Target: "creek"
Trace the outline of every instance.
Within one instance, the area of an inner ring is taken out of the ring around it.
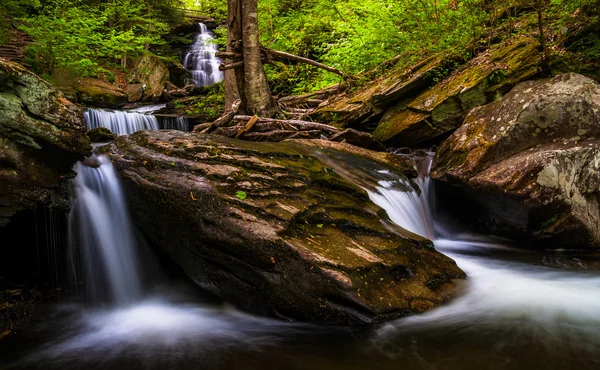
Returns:
[[[75,207],[71,215],[70,236],[79,247],[90,299],[69,301],[46,308],[28,330],[1,343],[0,367],[20,369],[38,368],[53,369],[190,369],[423,369],[596,369],[600,367],[600,286],[598,254],[541,253],[514,248],[509,242],[474,234],[452,223],[435,204],[435,189],[428,176],[430,158],[417,163],[419,191],[405,192],[411,185],[401,178],[391,179],[392,174],[373,171],[372,176],[381,179],[376,187],[367,189],[372,200],[386,210],[392,221],[412,232],[432,239],[439,251],[453,258],[469,276],[459,297],[448,304],[424,314],[396,320],[373,327],[348,328],[284,322],[246,314],[188,285],[180,275],[166,274],[155,263],[146,263],[146,249],[132,226],[116,172],[107,158],[99,157],[95,167],[76,166]]]

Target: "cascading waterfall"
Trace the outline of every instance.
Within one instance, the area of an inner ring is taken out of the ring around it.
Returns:
[[[159,126],[157,118],[154,116],[135,112],[115,111],[111,111],[99,109],[88,109],[83,116],[88,130],[100,127],[106,128],[118,135],[128,135],[140,130],[159,130]]]
[[[198,34],[194,43],[190,48],[184,59],[183,66],[192,74],[192,78],[196,85],[202,86],[216,83],[222,81],[224,76],[223,72],[219,71],[220,59],[216,57],[217,48],[212,35],[208,30],[205,24],[199,23],[200,33]]]
[[[151,130],[168,129],[184,131],[189,131],[188,120],[184,117],[160,117],[160,119],[153,115],[142,112],[153,112],[157,106],[151,106],[151,108],[140,108],[136,110],[126,111],[114,111],[89,108],[84,114],[84,120],[88,130],[100,127],[106,128],[118,135],[128,135],[140,130]]]
[[[534,344],[547,346],[550,351],[567,343],[586,342],[576,350],[591,356],[600,345],[600,277],[583,272],[559,270],[512,260],[489,259],[490,251],[518,254],[506,246],[507,242],[451,229],[433,209],[435,193],[429,178],[431,158],[417,163],[416,168],[419,173],[418,184],[421,191],[404,192],[408,184],[395,188],[392,181],[380,181],[380,187],[368,193],[374,202],[386,210],[392,221],[410,231],[434,241],[436,249],[453,258],[469,277],[465,293],[451,303],[427,313],[387,324],[380,330],[375,340],[383,351],[388,351],[387,344],[394,346],[393,338],[410,336],[426,327],[438,327],[468,335],[467,328],[480,334],[484,332],[491,337],[495,336],[496,343],[507,348]],[[513,340],[520,335],[522,342]],[[508,338],[502,336],[507,332],[511,333]]]
[[[159,120],[159,124],[161,129],[185,131],[189,131],[189,126],[187,118],[183,117],[163,117]]]
[[[93,298],[99,300],[110,300],[119,304],[135,302],[141,297],[141,288],[135,242],[132,225],[118,176],[111,162],[104,156],[95,156],[86,161],[92,162],[90,166],[79,161],[74,168],[77,173],[74,183],[75,187],[74,203],[71,215],[70,228],[71,250],[80,249],[82,264],[86,274],[87,292]]]

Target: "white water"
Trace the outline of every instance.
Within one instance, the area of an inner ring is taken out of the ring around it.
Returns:
[[[381,182],[379,188],[370,194],[372,200],[387,211],[392,221],[417,234],[433,239],[437,250],[453,258],[468,276],[467,285],[464,294],[451,303],[422,315],[412,317],[387,324],[379,331],[376,341],[383,346],[393,339],[424,327],[439,326],[458,328],[486,333],[486,329],[512,332],[515,336],[513,345],[519,343],[518,336],[535,337],[537,341],[549,346],[560,345],[570,341],[579,341],[584,347],[600,348],[600,275],[581,272],[564,271],[512,261],[494,260],[487,255],[509,248],[497,242],[480,236],[448,230],[445,224],[431,216],[438,214],[430,208],[435,195],[427,176],[422,176],[419,182],[421,193],[413,192],[408,194],[394,189],[390,182]],[[498,338],[499,342],[506,338]]]
[[[75,187],[75,196],[70,223],[72,250],[80,249],[87,285],[87,293],[95,299],[102,300],[106,299],[121,304],[134,302],[140,299],[141,295],[140,271],[138,265],[136,246],[132,225],[118,176],[111,162],[104,156],[97,156],[97,168],[89,167],[80,162],[73,168],[77,173],[74,183]]]
[[[162,117],[159,122],[161,129],[176,130],[183,131],[189,131],[189,126],[187,118],[183,117]]]
[[[83,116],[88,130],[100,127],[103,127],[118,135],[128,135],[140,130],[159,130],[159,124],[157,119],[155,116],[134,112],[116,111],[112,111],[100,109],[88,109]]]
[[[88,130],[99,127],[103,127],[118,135],[128,135],[140,130],[151,130],[168,129],[184,131],[189,131],[187,118],[183,117],[161,117],[160,120],[155,116],[148,113],[161,109],[161,105],[142,107],[126,111],[95,109],[89,108],[84,114],[84,120]]]
[[[209,32],[205,24],[199,23],[200,33],[198,34],[194,43],[190,48],[184,59],[183,66],[192,74],[192,78],[196,85],[202,86],[216,83],[222,81],[224,77],[223,72],[219,71],[220,59],[216,57],[217,47],[214,41],[213,35]]]

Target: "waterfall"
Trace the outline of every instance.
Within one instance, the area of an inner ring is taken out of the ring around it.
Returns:
[[[75,189],[74,203],[70,218],[70,231],[71,251],[80,250],[82,263],[85,273],[88,293],[93,299],[102,300],[108,299],[119,304],[134,302],[140,298],[141,292],[135,241],[132,225],[118,176],[111,162],[104,156],[94,156],[85,161],[90,165],[79,162],[74,168],[77,173],[74,181]]]
[[[100,127],[104,127],[118,135],[128,135],[140,130],[158,130],[159,126],[157,118],[152,115],[148,115],[135,112],[115,111],[111,111],[99,109],[88,109],[84,114],[84,119],[88,130]]]
[[[137,111],[114,111],[90,108],[84,114],[84,120],[88,130],[100,127],[106,128],[118,135],[128,135],[140,130],[149,130],[170,129],[184,131],[189,131],[188,120],[184,117],[161,117],[160,120],[154,115],[141,113],[142,112],[151,112],[150,108],[144,109],[139,107]]]
[[[174,130],[185,131],[183,132],[189,131],[189,127],[188,120],[184,117],[162,117],[159,122],[160,127],[161,129]]]
[[[431,239],[435,237],[434,233],[433,212],[433,193],[429,173],[432,162],[432,155],[415,161],[415,166],[419,174],[416,181],[420,191],[415,190],[410,184],[404,184],[403,180],[387,181],[380,181],[378,186],[375,191],[367,190],[372,201],[386,210],[393,221],[407,230],[423,237]]]
[[[216,83],[223,80],[223,73],[219,71],[220,59],[216,57],[217,48],[212,35],[208,30],[205,24],[200,23],[200,33],[197,35],[196,40],[189,50],[184,59],[183,65],[192,74],[192,78],[196,85],[202,86]]]

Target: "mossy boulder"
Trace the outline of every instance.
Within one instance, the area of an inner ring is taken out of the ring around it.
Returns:
[[[434,178],[446,184],[448,195],[442,198],[463,202],[462,208],[450,207],[454,211],[467,209],[465,202],[482,211],[470,215],[485,231],[526,241],[528,245],[540,248],[557,248],[596,249],[600,246],[600,85],[591,79],[577,74],[571,73],[544,80],[521,83],[501,100],[473,110],[463,124],[438,150],[432,172]]]
[[[140,84],[145,85],[144,92],[144,98],[147,100],[157,101],[162,95],[165,84],[169,79],[169,70],[159,57],[151,55],[144,55],[137,60],[133,69],[132,69],[128,78],[128,83],[133,84]]]
[[[199,286],[248,311],[289,320],[343,324],[369,323],[422,312],[438,306],[454,296],[457,280],[466,277],[452,260],[436,251],[431,242],[392,224],[384,211],[369,200],[367,191],[340,175],[346,172],[335,168],[355,171],[357,177],[368,179],[368,175],[361,176],[361,168],[381,168],[384,164],[335,149],[306,147],[296,143],[252,143],[213,135],[164,131],[140,131],[101,148],[99,152],[109,156],[120,173],[134,221],[147,239],[168,253]],[[387,168],[402,177],[402,169]],[[323,163],[325,157],[331,160],[330,164]]]
[[[121,90],[118,86],[98,79],[90,78],[85,78],[76,82],[73,87],[75,89],[78,102],[98,107],[109,108],[118,108],[127,103],[128,101],[128,97],[125,91]]]
[[[538,72],[538,66],[540,61],[539,42],[533,38],[524,37],[505,45],[500,45],[487,51],[459,68],[448,77],[410,101],[401,101],[385,113],[373,135],[375,139],[390,145],[415,147],[431,143],[436,139],[451,132],[460,126],[470,110],[498,99],[520,82],[534,77]]]
[[[40,204],[51,205],[57,203],[64,203],[65,194],[57,192],[64,178],[70,174],[73,164],[91,150],[90,141],[85,135],[85,127],[81,110],[43,80],[19,65],[0,59],[0,149],[0,216],[0,227],[8,224],[10,217],[20,210],[37,208]]]
[[[452,69],[460,57],[453,55],[443,54],[425,58],[407,68],[395,67],[381,77],[368,83],[354,91],[337,96],[330,102],[312,113],[310,117],[317,121],[331,124],[340,128],[353,127],[364,130],[371,124],[376,126],[383,113],[392,105],[407,97],[413,97],[426,88],[437,78]]]

